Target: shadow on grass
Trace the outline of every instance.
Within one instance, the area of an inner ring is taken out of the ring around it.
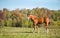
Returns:
[[[34,33],[32,32],[19,32],[22,33]]]
[[[24,31],[26,32],[19,32],[22,33],[39,33],[37,32],[30,32],[32,31],[28,32]]]

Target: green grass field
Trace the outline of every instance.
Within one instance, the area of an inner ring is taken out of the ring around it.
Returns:
[[[47,33],[46,34],[45,28],[41,28],[43,27],[39,28],[38,32],[39,30],[39,33],[35,32],[33,34],[32,29],[34,28],[26,28],[14,27],[3,27],[5,28],[0,28],[0,38],[60,38],[60,29],[58,28],[59,29],[51,28],[53,29],[49,28],[49,32]]]

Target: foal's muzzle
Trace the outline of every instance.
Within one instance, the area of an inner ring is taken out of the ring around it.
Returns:
[[[29,21],[29,16],[28,19]]]

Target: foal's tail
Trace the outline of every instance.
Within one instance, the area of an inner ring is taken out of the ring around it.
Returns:
[[[49,22],[49,25],[51,25],[51,22]]]

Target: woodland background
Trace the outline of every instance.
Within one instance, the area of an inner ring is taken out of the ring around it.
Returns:
[[[33,27],[33,25],[32,21],[27,19],[27,14],[31,14],[35,15],[40,18],[44,16],[47,17],[51,18],[50,19],[50,25],[53,26],[60,26],[60,10],[51,10],[47,8],[43,8],[35,7],[37,8],[29,9],[25,9],[27,8],[21,9],[18,8],[14,10],[10,10],[6,8],[3,8],[3,10],[0,10],[0,27]]]

